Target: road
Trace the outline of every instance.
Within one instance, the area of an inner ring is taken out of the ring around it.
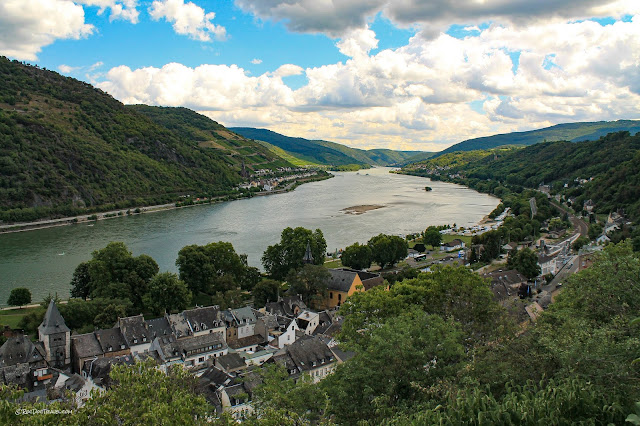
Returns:
[[[553,292],[558,289],[558,285],[566,280],[566,278],[574,274],[578,271],[579,265],[579,256],[575,255],[570,258],[567,262],[558,272],[552,281],[547,285],[543,285],[542,289],[549,292]]]

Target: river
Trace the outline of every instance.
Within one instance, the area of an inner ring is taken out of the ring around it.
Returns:
[[[358,172],[336,172],[334,178],[302,185],[292,192],[210,205],[204,205],[99,221],[94,224],[80,224],[0,235],[0,306],[5,306],[11,288],[26,287],[31,290],[34,302],[39,302],[48,294],[57,294],[62,298],[69,297],[69,284],[73,271],[78,264],[89,259],[92,251],[102,248],[112,241],[123,241],[135,255],[148,254],[158,262],[161,271],[176,271],[175,262],[179,250],[185,245],[224,241],[231,242],[238,253],[247,253],[249,265],[261,267],[260,259],[267,246],[277,243],[283,228],[301,226],[311,229],[321,228],[330,251],[345,247],[357,241],[363,243],[378,233],[402,235],[423,230],[430,225],[453,224],[468,226],[475,224],[498,205],[499,199],[454,184],[430,181],[424,178],[388,173],[390,168],[375,168]],[[343,209],[358,205],[381,205],[385,207],[357,215],[344,213]],[[429,192],[423,190],[428,184],[433,190]]]

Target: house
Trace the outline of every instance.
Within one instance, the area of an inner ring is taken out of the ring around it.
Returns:
[[[267,341],[264,337],[259,334],[254,335],[245,337],[238,339],[234,339],[228,342],[229,348],[236,352],[254,352],[258,350],[261,346],[265,345]]]
[[[182,315],[189,326],[193,336],[197,336],[210,333],[222,333],[226,341],[226,330],[225,323],[220,312],[219,306],[215,305],[208,307],[199,307],[192,309],[183,311]]]
[[[71,360],[71,348],[70,331],[60,313],[53,299],[51,299],[42,322],[38,328],[39,341],[43,342],[46,354],[46,360],[51,366],[61,368],[70,364]]]
[[[610,242],[611,241],[609,237],[605,234],[601,234],[596,240],[597,243],[601,245],[604,245]]]
[[[328,269],[331,275],[327,285],[328,296],[323,302],[324,308],[332,308],[341,306],[344,301],[350,296],[357,291],[365,291],[375,286],[383,284],[384,279],[378,274],[345,268],[340,268],[336,269]]]
[[[238,372],[247,368],[245,361],[239,354],[234,352],[215,358],[214,362],[214,366],[224,372],[229,374]]]
[[[334,354],[328,346],[320,338],[313,336],[304,336],[284,349],[292,361],[299,373],[309,375],[315,383],[333,372],[337,364],[337,361]]]
[[[152,341],[156,338],[160,338],[165,340],[176,339],[176,337],[173,333],[170,323],[166,317],[157,318],[145,321],[145,326],[149,333],[149,337]]]
[[[214,334],[206,334],[177,341],[178,347],[182,355],[184,367],[197,369],[206,366],[206,362],[227,354],[228,348],[221,333]]]
[[[80,375],[75,373],[71,374],[60,373],[54,386],[53,387],[54,390],[60,397],[64,397],[65,393],[68,391],[72,392],[74,396],[75,402],[78,407],[82,407],[91,397],[91,393],[95,391],[101,392],[103,389],[95,384],[91,378],[84,378]]]
[[[131,353],[130,349],[119,327],[115,327],[110,329],[104,329],[93,331],[105,357],[114,357],[126,355],[130,355]]]
[[[265,305],[265,311],[270,314],[288,317],[293,318],[297,316],[302,310],[307,308],[306,304],[302,300],[301,295],[296,295],[294,296],[290,296],[283,298],[279,298],[278,302],[270,302]]]
[[[554,275],[558,272],[557,263],[557,256],[553,255],[542,254],[538,256],[538,264],[541,270],[540,276],[544,276],[549,274]]]
[[[306,310],[300,313],[296,320],[299,329],[307,335],[312,335],[314,331],[319,324],[319,314],[316,312]]]
[[[72,368],[74,372],[79,373],[83,370],[84,365],[87,361],[103,357],[104,353],[102,347],[97,339],[95,333],[89,333],[71,336],[72,358],[71,356],[72,364]]]
[[[287,345],[292,344],[296,339],[297,333],[301,332],[298,326],[298,323],[296,319],[288,318],[289,317],[277,316],[278,325],[278,329],[273,332],[274,339],[272,340],[271,344],[277,346],[278,348],[282,348]]]
[[[240,339],[251,336],[255,335],[255,327],[257,320],[256,315],[250,307],[243,307],[245,308],[233,309],[231,311],[233,315],[236,320],[237,326],[237,338]]]
[[[49,368],[46,359],[47,355],[43,343],[39,342],[34,343],[24,334],[20,333],[8,339],[0,348],[0,383],[7,384],[12,384],[30,392],[40,389],[44,389],[44,384],[48,382],[52,377],[52,373]]]
[[[590,213],[592,212],[595,206],[595,203],[590,199],[586,201],[585,201],[583,205],[583,209]]]
[[[91,379],[95,385],[104,388],[108,387],[110,384],[110,378],[109,374],[113,366],[118,365],[133,365],[135,361],[134,357],[129,354],[125,355],[121,355],[117,356],[100,358],[86,362],[83,367],[82,376],[85,379]]]
[[[447,252],[455,250],[459,250],[465,247],[465,243],[461,240],[459,239],[455,239],[447,243],[442,244],[440,248],[440,251]]]
[[[224,372],[215,367],[210,367],[204,371],[199,378],[197,392],[203,395],[210,403],[216,407],[216,411],[221,411],[230,413],[237,422],[254,412],[251,404],[253,391],[261,382],[259,375],[250,372],[239,378]]]
[[[179,339],[186,338],[192,336],[193,332],[189,324],[181,312],[177,314],[165,314],[165,317],[171,328],[172,332],[178,340]]]
[[[148,332],[144,318],[141,313],[140,315],[118,319],[117,327],[119,327],[124,338],[132,354],[147,352],[151,344],[151,340],[149,330]]]
[[[496,300],[500,301],[517,296],[519,288],[521,284],[526,284],[528,280],[516,270],[506,270],[508,271],[499,270],[484,274],[483,273],[482,277],[491,281],[491,289]]]

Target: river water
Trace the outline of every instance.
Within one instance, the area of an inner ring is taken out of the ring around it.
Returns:
[[[247,253],[250,265],[261,267],[260,259],[267,246],[278,242],[282,230],[288,226],[323,230],[329,252],[357,242],[364,243],[371,237],[380,233],[402,235],[423,230],[430,225],[453,224],[469,226],[478,222],[498,205],[498,199],[461,186],[412,176],[390,174],[388,168],[376,168],[358,172],[336,172],[334,178],[302,185],[292,192],[211,205],[205,205],[99,221],[92,225],[82,224],[0,235],[0,306],[4,306],[12,287],[26,287],[31,290],[34,302],[39,302],[48,294],[58,294],[62,299],[69,296],[69,283],[75,267],[81,262],[90,259],[92,251],[102,248],[112,241],[123,241],[135,255],[148,254],[158,262],[161,271],[176,271],[175,262],[179,250],[185,245],[224,241],[231,242],[238,253]],[[341,210],[356,205],[382,205],[386,206],[360,215],[347,214]],[[434,189],[429,192],[424,191],[426,184]]]

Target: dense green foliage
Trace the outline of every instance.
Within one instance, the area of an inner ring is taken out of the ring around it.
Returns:
[[[368,245],[361,245],[356,242],[353,245],[346,247],[341,256],[342,265],[353,269],[362,270],[370,267],[373,259],[373,253],[371,247]]]
[[[334,166],[347,165],[373,165],[386,166],[401,163],[416,155],[430,155],[430,153],[424,153],[417,151],[397,151],[386,149],[378,149],[364,150],[348,147],[337,143],[319,140],[311,140],[300,138],[288,137],[266,129],[246,128],[238,127],[231,130],[245,137],[267,143],[283,150],[290,155],[294,156],[308,164],[314,164]]]
[[[181,311],[189,307],[191,303],[192,294],[187,287],[184,282],[180,280],[176,274],[168,272],[158,273],[150,282],[148,291],[144,298],[144,304],[154,315],[159,316],[164,315],[165,312],[169,313],[177,311]]]
[[[423,235],[423,239],[422,240],[424,245],[431,245],[433,249],[440,246],[442,240],[442,236],[438,230],[433,227],[429,227],[431,228],[426,229]]]
[[[321,303],[327,296],[328,292],[327,290],[328,282],[331,276],[327,268],[321,265],[306,264],[299,270],[291,270],[286,279],[288,286],[288,293],[291,295],[300,295],[305,303],[309,306],[316,308],[320,307]]]
[[[561,124],[541,129],[530,131],[509,133],[471,139],[456,144],[435,155],[442,155],[450,152],[461,151],[481,150],[507,145],[533,145],[539,143],[550,141],[575,141],[595,140],[612,132],[627,131],[634,134],[640,131],[640,121],[632,120],[620,120],[612,122],[585,122]]]
[[[175,201],[182,194],[218,195],[228,193],[240,180],[240,159],[257,165],[265,161],[272,165],[285,164],[256,144],[239,137],[241,145],[230,150],[209,148],[200,139],[216,133],[217,123],[185,109],[128,107],[90,85],[49,71],[0,58],[0,197],[0,219],[7,222],[28,221],[44,217],[68,216],[87,212]]]
[[[384,234],[379,234],[379,235],[372,237],[367,244],[371,249],[372,259],[374,261],[383,269],[388,266],[392,266],[407,256],[408,252],[408,246],[406,241],[402,238],[398,236],[392,236]]]
[[[31,302],[32,297],[31,293],[29,289],[22,287],[12,289],[8,299],[7,300],[7,304],[11,306],[20,306],[28,304]]]
[[[516,250],[513,252],[509,253],[507,265],[507,269],[515,269],[530,280],[540,275],[541,271],[540,267],[538,264],[538,257],[535,252],[534,252],[528,248],[524,248],[521,250]]]
[[[313,231],[300,227],[295,228],[287,227],[282,231],[280,242],[274,245],[268,246],[262,257],[262,262],[267,273],[275,279],[284,280],[291,270],[298,270],[302,268],[307,245],[309,243],[313,259],[313,263],[317,265],[323,265],[327,246],[322,232],[319,228]]]

